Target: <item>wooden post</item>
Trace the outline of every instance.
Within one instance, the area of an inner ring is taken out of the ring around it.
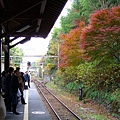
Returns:
[[[5,52],[5,56],[4,61],[5,64],[4,65],[5,71],[7,71],[9,67],[10,63],[10,55],[9,51],[10,53],[9,44],[9,37],[5,37],[5,42],[7,46],[8,44],[8,52]]]
[[[1,62],[2,50],[2,42],[0,37],[0,94],[1,92],[1,88],[2,88],[1,84],[2,80],[1,75]],[[2,34],[2,29],[0,25],[0,34]]]

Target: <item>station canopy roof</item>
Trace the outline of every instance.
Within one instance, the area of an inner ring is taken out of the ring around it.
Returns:
[[[3,37],[7,36],[16,37],[41,37],[46,38],[52,28],[54,24],[61,12],[63,8],[67,1],[68,0],[0,0],[0,24],[2,27],[2,33],[0,36]]]

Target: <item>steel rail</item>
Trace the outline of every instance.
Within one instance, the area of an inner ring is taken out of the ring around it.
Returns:
[[[50,107],[54,113],[58,120],[62,120],[61,119],[57,113],[52,106],[45,96],[41,89],[39,88],[38,88],[45,99]]]
[[[78,116],[71,110],[61,101],[49,90],[46,88],[45,89],[54,97],[67,109],[79,120],[83,120]]]
[[[83,120],[78,116],[71,110],[61,101],[49,90],[45,87],[44,87],[50,94],[62,104],[67,110],[73,114],[73,116],[77,118],[79,120]],[[39,89],[40,91],[48,103],[51,108],[55,114],[56,116],[57,114],[56,118],[57,116],[58,120],[62,120],[61,119],[52,106],[49,102],[40,88]],[[36,81],[40,83],[38,84],[42,84],[38,81]],[[59,118],[58,119],[58,117],[59,117]]]

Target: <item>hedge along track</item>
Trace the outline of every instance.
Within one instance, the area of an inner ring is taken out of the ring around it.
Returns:
[[[35,84],[38,90],[38,93],[40,90],[40,92],[46,101],[47,103],[50,107],[53,112],[58,120],[83,120],[73,112],[72,111],[71,109],[70,109],[61,101],[49,90],[39,81],[35,80],[37,81],[34,81]]]

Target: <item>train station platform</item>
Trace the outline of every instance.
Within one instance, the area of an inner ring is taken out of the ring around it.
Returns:
[[[17,108],[17,112],[21,113],[19,114],[21,115],[16,115],[11,112],[7,112],[5,120],[51,120],[50,116],[47,109],[46,108],[35,86],[34,83],[31,83],[31,88],[28,88],[28,90],[24,90],[24,94],[25,102],[28,104],[22,105],[21,102],[19,102]]]

